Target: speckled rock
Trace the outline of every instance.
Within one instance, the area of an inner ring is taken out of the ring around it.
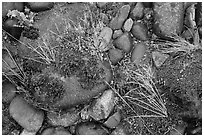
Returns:
[[[14,10],[23,11],[24,10],[24,6],[23,2],[2,2],[2,17],[5,17],[7,14],[9,10]]]
[[[154,19],[155,21],[153,26],[153,30],[156,35],[163,38],[167,38],[172,36],[175,35],[180,35],[181,32],[183,28],[184,9],[184,3],[182,2],[161,2],[155,2],[153,5],[154,15]]]
[[[104,92],[95,102],[93,102],[92,106],[89,111],[90,116],[94,119],[97,120],[105,119],[109,116],[113,109],[115,105],[115,97],[114,92],[110,89],[105,91]]]
[[[108,133],[108,131],[106,129],[99,125],[91,122],[85,122],[87,123],[82,123],[78,125],[77,124],[76,133],[78,135],[107,135]]]
[[[107,119],[107,120],[104,124],[105,126],[111,128],[116,128],[114,127],[118,126],[119,122],[120,124],[121,116],[119,112],[117,112],[115,113]]]
[[[44,119],[44,115],[43,111],[38,110],[34,108],[25,101],[22,97],[18,96],[14,98],[10,104],[9,108],[9,112],[10,114],[16,122],[20,125],[26,130],[29,132],[37,132],[40,128]]]
[[[55,127],[51,127],[46,129],[40,134],[43,135],[71,135],[71,133],[69,131],[62,127],[58,127],[54,128]]]
[[[109,24],[112,29],[115,30],[117,29],[121,29],[123,24],[127,18],[129,14],[130,10],[130,6],[129,5],[125,5],[121,7],[118,12],[116,16],[117,17],[115,17],[111,20],[110,24]]]
[[[129,53],[132,49],[133,48],[132,39],[129,33],[127,32],[126,32],[121,35],[121,36],[116,39],[115,39],[113,43],[115,47],[122,50],[126,53]]]
[[[144,4],[143,6],[142,2],[137,2],[137,3],[134,8],[130,13],[130,17],[135,20],[141,19],[144,15]]]
[[[109,49],[108,45],[111,40],[113,32],[111,28],[107,27],[104,27],[100,33],[99,37],[97,38],[101,40],[101,42],[99,46],[101,49],[105,49],[102,51],[107,51]]]
[[[27,2],[28,7],[32,10],[30,11],[40,12],[38,11],[43,11],[51,9],[54,5],[54,3],[52,2]]]
[[[123,27],[125,29],[123,30],[129,32],[132,28],[133,24],[133,20],[130,18],[126,20]]]
[[[114,49],[110,49],[108,52],[109,58],[112,64],[115,65],[124,57],[124,52],[121,50],[116,48]]]
[[[53,126],[60,126],[67,127],[73,125],[79,118],[79,114],[78,116],[77,112],[68,112],[61,114],[56,113],[52,112],[48,112],[47,114],[48,122],[49,123]]]
[[[123,33],[123,32],[120,28],[119,30],[115,30],[113,34],[113,39],[115,39],[122,35]]]
[[[15,85],[9,82],[3,82],[2,85],[2,101],[5,102],[10,103],[15,96],[16,94],[16,89]]]
[[[134,22],[133,26],[131,31],[133,35],[136,39],[141,40],[143,41],[148,40],[148,35],[147,31],[148,33],[146,26],[143,24],[139,22]]]
[[[131,57],[131,61],[138,65],[140,62],[145,53],[146,49],[146,47],[145,43],[141,42],[136,44],[135,43],[134,49],[132,51]]]
[[[161,53],[157,51],[153,51],[155,52],[152,52],[152,57],[154,61],[154,63],[158,69],[161,65],[162,65],[169,56],[169,55]]]

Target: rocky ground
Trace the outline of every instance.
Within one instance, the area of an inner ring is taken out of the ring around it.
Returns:
[[[167,3],[153,2],[107,2],[87,3],[19,2],[3,2],[2,7],[2,120],[2,135],[142,135],[155,135],[202,134],[202,28],[202,3],[192,2]]]

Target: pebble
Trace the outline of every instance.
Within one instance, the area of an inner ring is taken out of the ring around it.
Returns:
[[[54,5],[54,3],[52,2],[27,2],[27,4],[31,10],[31,11],[38,12],[47,10],[51,9]]]
[[[116,128],[114,127],[118,126],[119,122],[120,124],[121,116],[119,112],[114,113],[112,116],[110,116],[106,122],[104,124],[106,127],[111,128]]]
[[[97,2],[97,6],[100,8],[102,8],[106,6],[107,2]]]
[[[132,39],[129,33],[127,32],[126,32],[121,35],[121,36],[116,39],[115,39],[113,43],[115,47],[122,50],[126,53],[129,53],[132,49],[133,48]]]
[[[79,123],[81,124],[77,125],[76,132],[77,135],[107,135],[108,133],[108,131],[104,128],[98,124],[96,124],[92,122],[87,122],[85,123]]]
[[[3,82],[2,85],[2,101],[5,102],[10,103],[15,96],[16,94],[16,89],[15,85],[9,82]]]
[[[129,32],[132,28],[133,24],[133,20],[130,18],[126,20],[124,24],[124,31],[125,31]]]
[[[99,44],[100,49],[103,49],[103,51],[107,51],[109,49],[108,45],[111,40],[113,32],[113,30],[112,29],[108,27],[104,27],[101,32],[98,39],[102,40],[101,41],[100,46]]]
[[[169,55],[161,53],[157,51],[153,51],[155,52],[152,52],[152,57],[157,68],[159,68],[165,61],[169,56]]]
[[[9,10],[14,10],[23,11],[24,10],[24,6],[23,2],[2,2],[2,17],[5,17],[7,14]]]
[[[143,24],[139,22],[134,22],[133,26],[131,31],[133,35],[136,39],[141,40],[143,41],[148,40],[148,36],[147,31],[148,33],[146,26]]]
[[[37,132],[40,128],[42,124],[44,119],[44,115],[43,111],[39,110],[38,110],[34,108],[25,101],[21,96],[18,96],[14,98],[10,104],[9,108],[9,112],[12,118],[20,125],[26,130],[29,132]]]
[[[109,58],[112,64],[115,65],[124,57],[124,52],[122,50],[115,48],[114,49],[110,49],[108,52]]]
[[[146,49],[146,47],[145,43],[141,42],[139,43],[137,43],[134,48],[131,55],[131,61],[138,65],[143,57],[145,53]]]
[[[58,127],[54,128],[55,127],[51,127],[46,129],[40,134],[43,135],[71,135],[71,133],[69,131],[62,127]]]
[[[120,29],[122,28],[123,24],[127,18],[129,14],[130,10],[130,6],[129,5],[125,5],[121,7],[118,12],[116,16],[117,17],[114,17],[111,21],[109,25],[110,25],[110,26],[113,30]]]
[[[131,10],[130,16],[132,19],[137,20],[142,19],[142,18],[144,15],[144,6],[142,2],[137,2],[137,3],[132,11]]]
[[[20,135],[34,135],[38,132],[32,132],[28,131],[25,129],[24,128]]]
[[[60,126],[67,127],[73,125],[79,118],[79,114],[78,116],[77,112],[67,112],[63,114],[60,114],[52,112],[48,112],[47,114],[48,122],[49,123],[53,126]]]
[[[104,92],[93,104],[89,111],[90,116],[94,119],[98,121],[99,120],[106,119],[110,114],[112,112],[115,105],[114,100],[115,102],[115,97],[114,92],[110,89],[105,91]]]
[[[163,38],[167,38],[171,37],[175,35],[180,35],[182,30],[183,30],[184,11],[184,3],[182,2],[165,2],[167,3],[159,2],[155,2],[153,3],[154,17],[153,32],[159,37]]]
[[[115,39],[122,35],[123,33],[123,32],[120,28],[119,30],[115,30],[113,34],[113,39]]]

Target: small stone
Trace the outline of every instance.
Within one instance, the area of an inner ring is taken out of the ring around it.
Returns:
[[[99,44],[100,49],[103,49],[103,51],[107,51],[109,49],[108,45],[111,40],[113,32],[111,28],[107,27],[104,27],[101,32],[98,39],[101,40],[100,46]]]
[[[139,22],[134,22],[133,26],[131,31],[133,35],[136,39],[141,40],[143,41],[148,40],[148,36],[147,31],[148,33],[146,26],[143,24]]]
[[[137,3],[132,11],[131,10],[130,16],[132,19],[137,20],[142,19],[142,18],[144,15],[144,4],[143,6],[142,2],[137,2]]]
[[[126,33],[122,33],[124,34],[122,35],[116,39],[115,39],[113,43],[115,47],[122,50],[126,53],[129,53],[132,49],[133,48],[132,39],[129,33],[128,32],[124,32]]]
[[[122,28],[123,24],[127,18],[129,14],[130,10],[130,6],[129,5],[125,5],[121,7],[118,12],[116,16],[117,17],[114,17],[111,21],[109,25],[110,25],[110,26],[113,30],[120,29]]]
[[[113,39],[115,39],[122,35],[123,33],[124,32],[120,29],[121,30],[115,30],[113,34]]]
[[[52,2],[27,2],[28,5],[32,12],[33,11],[38,12],[47,10],[51,9],[54,5],[54,3]]]
[[[141,42],[142,43],[137,43],[134,48],[131,55],[131,61],[138,65],[143,57],[145,53],[146,49],[146,47],[145,43]]]
[[[121,116],[119,112],[114,113],[112,116],[110,116],[106,122],[105,121],[104,125],[110,128],[116,128],[114,127],[118,126],[119,122],[120,124]]]
[[[43,111],[39,110],[38,110],[34,108],[25,101],[22,97],[18,96],[14,98],[10,104],[9,108],[9,112],[12,118],[20,125],[26,130],[29,132],[37,132],[40,128],[42,124],[44,119],[44,115]]]
[[[2,101],[5,102],[10,103],[15,96],[16,94],[16,89],[15,85],[9,82],[3,82],[2,87]]]
[[[125,31],[129,32],[132,28],[133,24],[133,21],[130,17],[129,20],[128,18],[124,24],[124,31]]]
[[[55,127],[51,127],[46,129],[40,134],[43,135],[71,135],[69,131],[62,127],[58,127],[54,128]]]
[[[106,6],[107,2],[97,2],[97,6],[100,8],[102,8]]]
[[[91,107],[89,112],[91,117],[96,120],[99,121],[97,120],[105,119],[109,116],[113,109],[115,105],[114,100],[115,102],[115,97],[114,92],[110,89],[105,91],[104,92],[96,101],[92,106],[94,107]]]
[[[52,112],[48,112],[47,114],[48,122],[49,123],[53,126],[60,126],[67,127],[73,125],[79,118],[79,114],[78,116],[77,112],[67,112],[63,114],[60,114]]]
[[[157,68],[159,68],[165,61],[169,56],[169,55],[161,53],[157,51],[153,51],[155,52],[152,52],[152,57]]]
[[[38,132],[33,132],[27,131],[25,128],[21,133],[20,135],[34,135]]]
[[[112,64],[115,65],[124,57],[124,54],[122,50],[116,48],[114,49],[110,49],[108,52],[109,58]]]
[[[108,133],[108,131],[104,128],[98,124],[96,124],[92,122],[85,122],[87,123],[82,123],[78,125],[77,124],[76,130],[76,134],[79,135],[107,135]]]

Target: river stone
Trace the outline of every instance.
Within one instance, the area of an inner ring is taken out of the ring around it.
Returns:
[[[164,38],[172,37],[172,36],[176,35],[180,35],[183,28],[184,10],[184,3],[182,2],[154,2],[153,6],[154,16],[153,32],[158,36]]]
[[[67,127],[73,125],[79,118],[79,114],[78,116],[77,112],[67,112],[63,114],[59,114],[55,112],[49,112],[47,113],[48,123],[49,123],[53,126],[60,126]]]
[[[52,2],[27,2],[28,7],[32,10],[30,11],[33,11],[38,12],[47,10],[51,9],[54,5],[54,3]]]
[[[130,17],[134,20],[136,20],[141,19],[144,15],[144,7],[142,3],[143,2],[137,2],[137,3],[134,8],[130,13]]]
[[[118,112],[115,113],[111,116],[110,116],[106,122],[105,121],[104,125],[109,128],[114,128],[120,123],[121,117],[120,113]]]
[[[98,124],[96,124],[92,122],[88,122],[84,123],[79,123],[81,124],[77,125],[76,130],[76,134],[79,135],[107,135],[108,133],[108,131],[104,128]]]
[[[133,51],[132,49],[131,57],[131,61],[138,65],[141,61],[141,59],[142,59],[144,55],[146,50],[146,46],[145,43],[141,42],[139,43],[137,43],[134,47]]]
[[[113,30],[120,29],[122,28],[123,24],[127,18],[129,14],[130,10],[130,6],[129,5],[125,5],[121,7],[116,15],[111,21],[109,25],[110,25],[110,26]]]
[[[147,27],[143,24],[139,22],[134,22],[133,26],[131,31],[133,35],[136,39],[141,40],[143,41],[148,40],[148,32]]]
[[[9,82],[3,82],[2,85],[2,101],[5,102],[10,103],[15,96],[16,94],[16,89],[15,85]]]
[[[161,65],[162,65],[169,56],[169,55],[161,53],[162,52],[155,51],[153,52],[152,53],[152,57],[154,61],[154,63],[158,69]]]
[[[123,32],[120,28],[119,30],[115,30],[113,34],[113,39],[115,39],[122,35],[123,33]]]
[[[132,50],[133,44],[132,43],[132,39],[129,33],[127,32],[124,33],[119,37],[116,39],[115,39],[113,43],[115,47],[122,50],[126,53],[128,53]]]
[[[114,49],[110,49],[108,52],[109,58],[112,64],[115,65],[124,57],[124,52],[122,50],[115,48]]]
[[[98,121],[98,120],[105,119],[109,116],[113,109],[115,105],[115,97],[114,92],[110,89],[105,91],[104,92],[92,105],[92,106],[89,111],[90,116],[94,119]]]
[[[13,119],[26,130],[29,132],[37,132],[40,128],[42,124],[44,119],[44,115],[43,111],[39,110],[38,110],[34,108],[25,101],[22,97],[18,96],[14,98],[10,104],[9,108],[9,112]]]
[[[97,38],[101,40],[100,46],[99,44],[100,49],[103,49],[103,51],[107,51],[109,49],[108,45],[112,37],[113,32],[111,28],[107,27],[104,27],[100,33],[99,37]]]
[[[131,29],[133,25],[133,20],[130,18],[126,20],[124,24],[124,31],[125,31],[129,32]]]

